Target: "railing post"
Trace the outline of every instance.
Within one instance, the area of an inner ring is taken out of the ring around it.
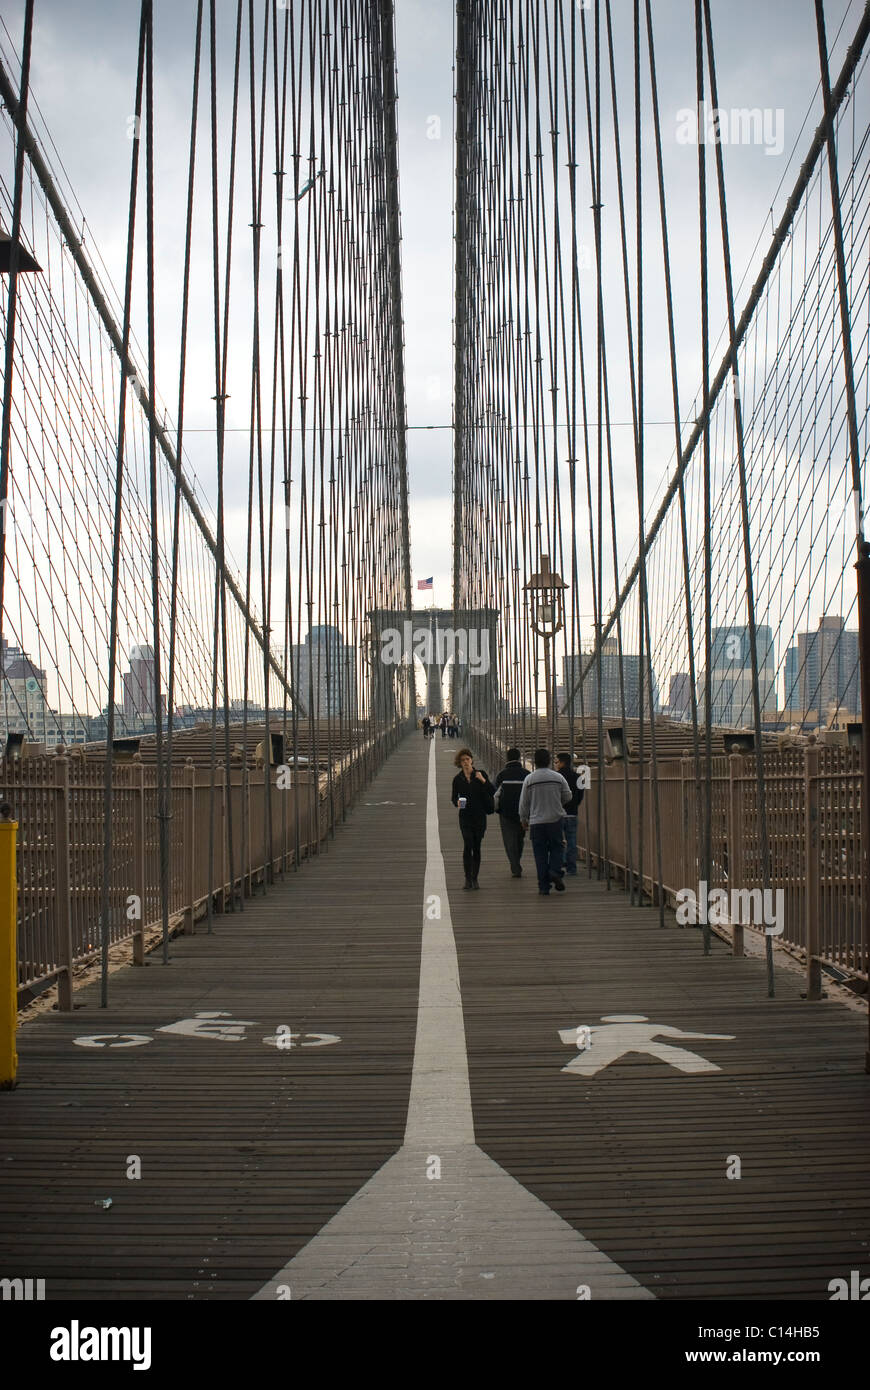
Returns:
[[[218,763],[216,771],[220,778],[221,796],[221,831],[220,880],[219,886],[220,898],[220,914],[227,914],[227,881],[229,872],[228,861],[228,836],[227,831],[228,817],[231,812],[231,787],[228,795],[226,770],[223,763]]]
[[[242,823],[243,827],[241,856],[242,860],[241,868],[242,876],[240,899],[253,897],[254,853],[251,813],[250,776],[247,756],[243,756],[241,766],[240,798],[242,809]],[[263,874],[263,885],[265,890],[267,882],[267,867],[264,863]],[[268,772],[270,764],[266,764]]]
[[[144,966],[144,928],[146,905],[145,807],[145,770],[140,755],[136,753],[131,769],[130,782],[133,806],[133,879],[132,890],[138,901],[139,914],[133,934],[133,965]]]
[[[18,823],[12,819],[12,808],[5,802],[0,808],[0,1089],[11,1089],[15,1083],[18,1059],[16,1047],[18,963],[17,958],[17,920],[18,904],[16,862],[16,852]]]
[[[647,761],[648,771],[648,793],[646,799],[650,830],[649,840],[650,848],[650,906],[661,906],[663,886],[657,879],[658,868],[654,813],[656,793],[654,789],[653,770],[653,760],[651,754]]]
[[[698,861],[695,853],[694,830],[697,818],[689,814],[689,788],[693,787],[694,777],[692,760],[688,751],[684,751],[680,758],[681,808],[682,823],[681,830],[681,844],[680,867],[682,883],[678,886],[682,888],[694,887],[694,869],[689,867]]]
[[[185,909],[184,914],[184,934],[194,934],[195,926],[196,820],[196,770],[192,759],[188,758],[183,769],[182,784],[184,791],[183,850],[182,859]]]
[[[804,851],[805,857],[805,931],[806,953],[806,999],[811,1000],[821,999],[821,966],[819,956],[820,862],[819,771],[819,751],[817,746],[807,746],[804,753],[805,803]]]
[[[73,967],[72,908],[70,862],[70,829],[69,782],[70,764],[67,756],[60,754],[54,758],[55,786],[54,817],[55,859],[54,871],[55,879],[54,887],[57,961],[61,972],[58,977],[58,1011],[67,1012],[73,1010]]]
[[[856,565],[857,585],[862,733],[861,746],[861,937],[865,968],[870,954],[870,545],[862,539],[859,544],[859,559]],[[864,1071],[870,1073],[870,1030],[868,1032]],[[870,1012],[868,1012],[868,1029],[870,1029]]]
[[[263,893],[268,892],[274,885],[277,878],[275,864],[276,859],[275,848],[276,826],[272,792],[272,769],[270,768],[268,778],[264,778],[263,786],[256,786],[256,794],[262,806],[263,826],[262,840],[264,865],[263,876]],[[274,769],[276,784],[281,764],[277,764]]]
[[[729,755],[728,852],[728,889],[732,890],[742,886],[743,866],[743,855],[742,790],[741,781],[743,766],[743,760],[740,754],[733,752]],[[742,922],[733,922],[732,927],[732,956],[741,958],[744,954],[744,928]]]

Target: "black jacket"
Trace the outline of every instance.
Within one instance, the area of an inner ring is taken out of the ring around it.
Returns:
[[[484,770],[473,766],[470,784],[461,768],[453,780],[452,789],[452,803],[456,806],[461,795],[467,798],[466,808],[460,810],[460,819],[480,821],[485,821],[487,815],[492,813],[495,789]],[[477,776],[478,771],[482,773],[484,781],[480,781]]]
[[[572,816],[577,815],[580,804],[584,796],[584,790],[578,786],[578,775],[575,769],[559,763],[556,769],[566,780],[572,793],[572,800],[565,808],[565,813]]]
[[[498,814],[508,820],[519,823],[518,807],[523,782],[530,773],[519,761],[511,761],[497,775],[495,785],[499,793],[496,803]]]

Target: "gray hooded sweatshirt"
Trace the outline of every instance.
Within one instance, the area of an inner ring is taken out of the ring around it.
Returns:
[[[524,781],[519,803],[519,818],[531,825],[560,821],[566,814],[565,808],[573,799],[571,789],[563,776],[551,768],[536,768]]]

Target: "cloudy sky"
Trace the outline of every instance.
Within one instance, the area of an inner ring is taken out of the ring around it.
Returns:
[[[404,296],[414,579],[435,575],[437,601],[448,604],[451,566],[452,374],[453,10],[447,0],[396,0]],[[122,284],[130,146],[127,136],[133,99],[139,4],[132,0],[37,0],[31,85],[84,214],[88,244],[98,248],[116,288]],[[727,150],[734,277],[747,288],[760,261],[773,218],[778,219],[819,115],[817,88],[818,59],[813,0],[713,0],[721,106],[766,108],[773,114],[765,142]],[[158,150],[159,357],[164,364],[163,382],[173,381],[187,140],[194,0],[155,0]],[[698,291],[690,251],[680,254],[680,236],[691,247],[697,215],[692,197],[696,168],[694,151],[679,140],[680,110],[694,103],[693,0],[653,0],[677,279],[676,293],[690,324]],[[660,489],[673,445],[665,355],[649,369],[650,496]],[[826,0],[832,72],[836,73],[860,13],[860,0]],[[212,429],[208,374],[191,383],[187,428]],[[625,62],[630,60],[631,0],[613,0],[614,21]],[[681,341],[683,380],[699,379],[698,337],[686,330]],[[0,13],[15,46],[20,39],[24,0],[4,0]],[[218,0],[218,14],[231,33],[236,8],[232,0]],[[724,308],[714,316],[714,340],[724,321]],[[209,361],[207,317],[203,359]],[[208,465],[196,469],[208,482]],[[171,401],[171,383],[162,392]]]

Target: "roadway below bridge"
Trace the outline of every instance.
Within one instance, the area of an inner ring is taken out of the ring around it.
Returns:
[[[763,960],[734,958],[721,940],[704,959],[698,930],[682,929],[580,873],[563,893],[539,898],[529,845],[522,879],[512,879],[494,816],[484,839],[479,893],[462,891],[461,841],[449,795],[456,741],[407,738],[362,795],[326,851],[207,931],[173,941],[171,964],[124,969],[111,978],[111,1007],[100,1010],[96,984],[79,991],[74,1014],[36,1017],[20,1031],[19,1087],[0,1096],[0,1277],[43,1278],[48,1299],[829,1299],[831,1280],[870,1277],[870,1079],[863,1073],[864,1020],[837,1001],[805,1002],[799,974],[779,972],[776,999],[767,1000]]]

